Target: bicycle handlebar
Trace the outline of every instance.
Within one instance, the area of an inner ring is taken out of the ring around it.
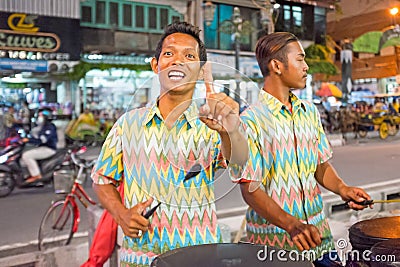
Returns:
[[[79,157],[77,154],[79,150],[77,151],[75,151],[71,152],[71,158],[74,164],[80,167],[85,168],[89,168],[93,167],[96,161],[95,159],[93,160],[88,161]]]

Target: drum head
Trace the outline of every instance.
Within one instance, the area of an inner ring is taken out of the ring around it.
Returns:
[[[349,230],[349,238],[352,245],[354,249],[363,250],[369,249],[375,244],[379,242],[384,241],[391,239],[400,238],[400,216],[395,216],[393,217],[389,217],[379,218],[361,221],[351,226]]]
[[[295,257],[290,257],[288,251],[285,251],[288,261],[282,261],[282,255],[280,259],[277,257],[278,251],[284,251],[277,248],[262,246],[263,245],[243,244],[242,243],[236,244],[225,243],[221,244],[213,244],[190,246],[169,251],[155,258],[151,265],[153,267],[171,267],[176,266],[207,267],[213,266],[224,267],[246,267],[250,266],[255,267],[261,266],[280,267],[312,267],[313,265],[308,261],[291,261]]]

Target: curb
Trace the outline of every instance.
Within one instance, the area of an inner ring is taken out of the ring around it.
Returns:
[[[79,266],[87,260],[88,256],[88,243],[86,242],[75,245],[71,245],[50,249],[43,252],[42,251],[38,251],[20,254],[3,258],[0,258],[0,267],[16,267],[21,266],[28,267],[40,267],[75,266]]]

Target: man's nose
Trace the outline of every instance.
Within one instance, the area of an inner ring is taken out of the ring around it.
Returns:
[[[177,55],[174,61],[174,65],[178,65],[183,66],[184,64],[184,57],[182,56]]]

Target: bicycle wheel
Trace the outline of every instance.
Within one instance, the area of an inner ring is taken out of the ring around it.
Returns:
[[[63,199],[55,202],[51,205],[45,214],[41,222],[39,230],[38,238],[38,242],[39,250],[45,250],[52,247],[63,246],[69,244],[73,236],[73,227],[75,216],[73,209],[71,204],[69,203],[64,207],[65,200]]]

